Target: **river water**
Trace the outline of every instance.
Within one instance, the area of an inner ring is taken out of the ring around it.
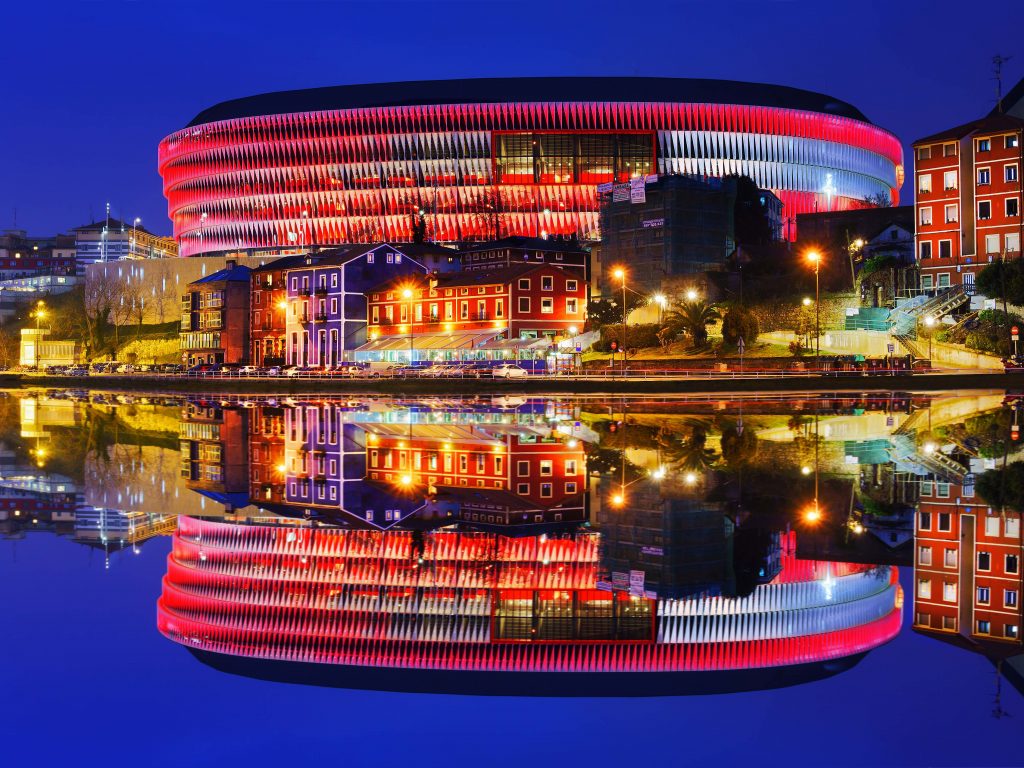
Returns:
[[[565,764],[800,762],[824,765],[1019,765],[1019,718],[1024,717],[1020,508],[1024,485],[1016,399],[998,391],[921,395],[878,393],[844,397],[514,398],[427,399],[148,396],[41,390],[0,395],[0,579],[4,597],[2,698],[5,765],[242,765],[333,759],[356,765]]]

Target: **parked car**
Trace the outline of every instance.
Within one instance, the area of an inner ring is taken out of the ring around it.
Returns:
[[[264,369],[263,374],[267,376],[278,376],[282,375],[282,366],[270,366]]]
[[[461,368],[460,373],[463,378],[491,378],[494,376],[493,367],[487,364],[479,363],[467,365]]]
[[[65,375],[79,377],[89,375],[89,370],[87,366],[81,365],[74,365],[66,369]]]
[[[309,366],[291,366],[284,369],[285,375],[291,377],[298,377],[311,376],[320,373],[320,369]]]
[[[263,371],[258,366],[252,365],[244,365],[237,369],[238,375],[245,376],[253,376],[258,375]]]
[[[529,371],[519,366],[510,364],[496,366],[493,370],[493,376],[496,378],[521,378],[529,376]]]
[[[199,375],[204,375],[216,373],[219,371],[221,366],[219,364],[201,363],[202,364],[197,364],[188,369],[188,374]]]

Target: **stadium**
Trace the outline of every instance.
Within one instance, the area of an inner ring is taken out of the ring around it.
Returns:
[[[562,235],[590,239],[598,237],[598,186],[656,174],[686,174],[711,177],[741,174],[779,195],[787,220],[800,213],[855,208],[868,198],[888,197],[895,205],[903,178],[902,149],[896,136],[870,122],[856,107],[824,95],[787,87],[728,81],[661,78],[578,77],[450,80],[356,85],[271,93],[224,102],[201,112],[187,127],[166,137],[159,146],[159,172],[182,256],[245,250],[300,248],[352,242],[410,241],[419,216],[431,241],[467,243],[516,235],[535,236]]]

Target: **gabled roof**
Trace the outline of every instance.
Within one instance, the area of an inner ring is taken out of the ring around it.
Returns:
[[[191,282],[189,285],[205,284],[219,282],[249,282],[252,271],[248,266],[236,265],[235,266],[227,267],[197,280]]]
[[[1001,104],[995,105],[989,114],[991,116],[1006,113],[1010,113],[1020,116],[1024,116],[1024,77],[1002,98]]]
[[[517,236],[510,236],[501,239],[475,244],[467,248],[462,252],[484,252],[504,248],[511,248],[547,252],[573,252],[586,253],[578,241],[556,240],[535,237]]]
[[[75,232],[94,231],[101,231],[106,228],[110,231],[129,231],[134,225],[112,217],[76,227],[71,230]],[[134,229],[148,234],[152,234],[139,223]]]
[[[945,141],[959,140],[973,134],[979,135],[1024,129],[1024,120],[1002,113],[991,113],[987,116],[914,141],[912,145],[930,144]]]
[[[405,284],[412,279],[424,284],[430,280],[437,280],[437,288],[506,284],[520,277],[541,269],[561,269],[558,265],[547,263],[533,263],[529,264],[518,264],[495,270],[481,270],[441,273],[434,275],[419,275],[395,277],[369,289],[369,292],[384,292],[395,286]]]
[[[267,263],[253,269],[253,273],[263,273],[304,266],[308,257],[307,254],[296,254],[275,259]]]

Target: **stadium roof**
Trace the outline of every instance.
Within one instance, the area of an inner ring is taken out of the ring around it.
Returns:
[[[335,86],[261,94],[222,102],[201,112],[189,123],[189,127],[217,121],[255,116],[364,108],[449,104],[527,102],[648,102],[736,104],[812,111],[869,122],[861,112],[850,104],[819,93],[783,86],[723,80],[644,77],[526,77],[415,81]]]

